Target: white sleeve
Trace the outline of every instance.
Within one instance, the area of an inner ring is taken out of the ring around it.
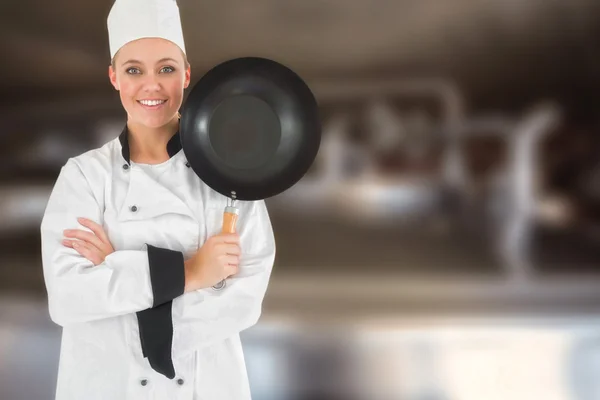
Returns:
[[[241,209],[239,220],[236,228],[240,236],[241,253],[239,271],[237,275],[228,279],[226,287],[221,290],[209,288],[187,293],[173,301],[173,357],[177,358],[204,346],[223,340],[252,326],[257,322],[261,314],[263,300],[266,293],[275,258],[275,240],[269,215],[264,201],[255,201]],[[223,211],[219,210],[206,216],[216,221],[206,221],[215,230],[220,229]],[[209,236],[218,233],[209,231]]]
[[[86,229],[78,223],[77,218],[84,217],[103,225],[103,205],[96,199],[86,178],[77,164],[71,158],[61,170],[47,204],[41,224],[41,238],[43,273],[48,296],[50,318],[59,325],[64,325],[108,318],[143,310],[153,306],[153,295],[149,265],[148,251],[116,251],[108,256],[103,263],[96,266],[74,250],[62,244],[64,229]]]

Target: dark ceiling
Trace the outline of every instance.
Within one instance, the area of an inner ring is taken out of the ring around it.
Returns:
[[[444,77],[456,82],[467,96],[471,108],[519,106],[546,96],[555,97],[574,105],[593,104],[600,86],[600,2],[593,0],[513,0],[491,1],[469,0],[201,0],[179,0],[189,56],[195,80],[218,62],[238,56],[253,55],[269,57],[289,65],[315,86],[321,81],[347,82],[381,75],[407,78],[426,76]],[[0,119],[43,105],[56,104],[74,105],[82,101],[112,101],[116,98],[106,76],[109,59],[106,26],[106,17],[113,1],[106,0],[2,1],[0,12],[1,49],[5,60],[0,66],[2,92],[7,93],[0,104]]]

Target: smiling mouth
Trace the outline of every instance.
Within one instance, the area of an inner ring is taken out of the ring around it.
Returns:
[[[142,104],[143,106],[150,107],[156,107],[166,103],[167,100],[138,100],[138,103]]]

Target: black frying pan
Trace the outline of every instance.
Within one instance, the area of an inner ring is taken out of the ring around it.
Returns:
[[[202,181],[231,200],[225,211],[223,227],[223,232],[234,232],[237,215],[236,200],[252,200],[265,199],[283,192],[302,178],[312,164],[317,154],[321,139],[321,127],[316,100],[308,87],[299,76],[287,67],[267,59],[250,57],[234,59],[218,65],[205,74],[193,87],[182,108],[180,123],[180,135],[183,150],[191,167]]]

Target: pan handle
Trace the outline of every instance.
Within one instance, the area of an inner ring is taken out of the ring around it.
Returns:
[[[236,222],[237,222],[239,211],[236,207],[230,206],[226,206],[225,209],[223,218],[222,233],[235,233]]]
[[[226,206],[224,211],[222,229],[222,233],[235,233],[235,230],[239,212],[238,208],[231,206]],[[218,290],[223,289],[226,285],[226,280],[223,280],[217,284],[213,286],[213,289]]]

